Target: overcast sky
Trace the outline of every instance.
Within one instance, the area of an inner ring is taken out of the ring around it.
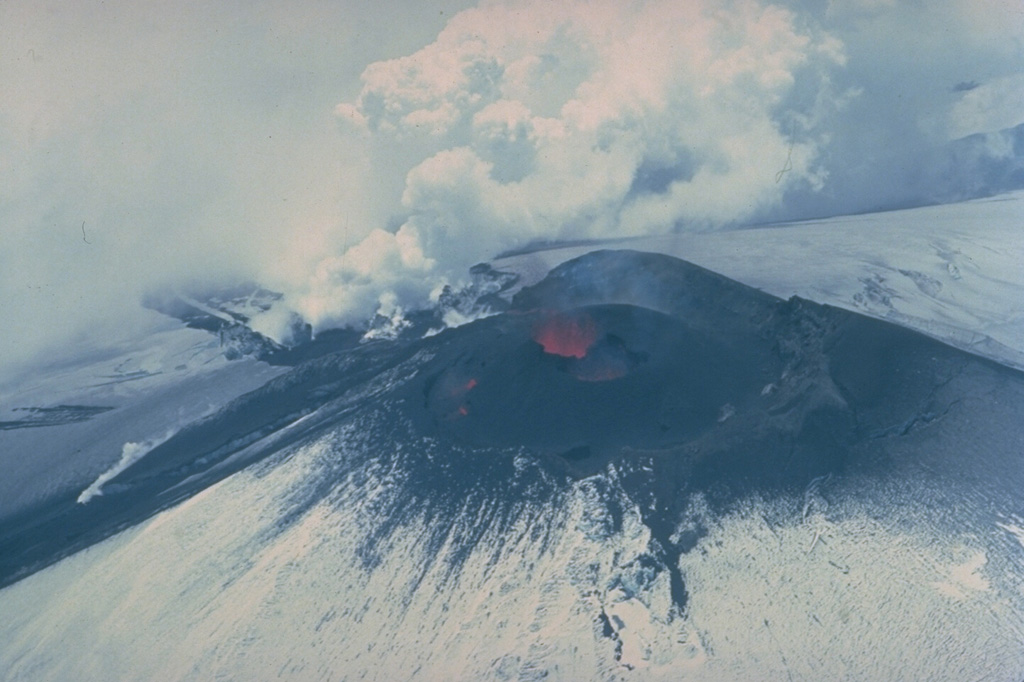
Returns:
[[[364,322],[372,313],[427,304],[440,285],[463,277],[467,266],[529,241],[686,230],[955,200],[1005,186],[1005,169],[1022,166],[1009,129],[1024,122],[1024,7],[1016,0],[733,2],[706,0],[488,2],[476,7],[460,2],[183,2],[2,0],[0,12],[0,356],[9,368],[61,354],[70,342],[126,324],[148,289],[251,278],[287,294],[280,308],[260,324],[270,333],[293,310],[320,327]]]

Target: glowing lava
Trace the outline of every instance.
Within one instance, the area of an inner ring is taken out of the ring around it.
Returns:
[[[586,315],[555,315],[543,321],[535,331],[533,339],[543,347],[545,353],[552,354],[564,357],[583,358],[597,339],[597,329],[592,319]]]

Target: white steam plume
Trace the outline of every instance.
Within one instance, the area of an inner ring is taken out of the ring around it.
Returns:
[[[103,495],[103,486],[130,466],[141,459],[156,447],[168,440],[177,432],[177,427],[166,432],[163,436],[140,443],[132,442],[123,443],[121,458],[110,468],[99,475],[77,498],[77,504],[86,504],[95,497]]]
[[[467,267],[504,249],[534,240],[615,236],[739,222],[781,202],[789,188],[820,188],[827,174],[817,161],[827,115],[843,97],[830,87],[829,73],[845,62],[841,43],[824,31],[808,26],[789,10],[753,2],[679,2],[672,0],[625,3],[609,2],[526,2],[490,4],[456,15],[433,43],[408,57],[371,64],[364,72],[362,93],[336,109],[346,135],[367,140],[370,158],[388,160],[377,172],[381,200],[392,207],[395,230],[376,228],[344,253],[320,261],[306,287],[291,303],[316,326],[361,322],[394,297],[406,307],[424,306],[439,284],[462,276]],[[789,101],[797,88],[814,94],[802,103]]]

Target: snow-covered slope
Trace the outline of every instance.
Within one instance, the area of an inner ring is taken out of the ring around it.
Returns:
[[[81,506],[69,498],[45,509],[36,526],[2,529],[11,556],[39,557],[37,546],[71,547],[81,519],[108,524],[99,538],[180,499],[184,501],[0,590],[0,678],[15,680],[201,679],[644,680],[1019,680],[1024,676],[1024,429],[1024,375],[882,322],[800,301],[786,303],[670,258],[607,252],[569,263],[570,249],[508,258],[533,288],[520,291],[511,311],[424,339],[367,343],[308,362],[184,429],[112,479],[109,494]],[[1004,347],[1024,352],[1024,343],[1013,335],[1022,277],[1011,261],[1020,248],[1006,206],[996,200],[896,214],[903,236],[883,238],[882,215],[761,229],[756,249],[748,232],[698,235],[663,244],[714,270],[747,269],[746,283],[785,297],[798,292],[916,325],[937,336],[977,325]],[[949,223],[919,238],[960,255],[919,252],[914,230],[943,214]],[[887,300],[865,295],[878,272],[897,293]],[[564,264],[543,282],[529,273]],[[780,259],[751,261],[774,245]],[[900,270],[933,276],[939,289]],[[225,478],[235,462],[250,465]]]
[[[430,542],[436,522],[408,493],[400,472],[379,455],[352,467],[367,444],[354,428],[335,432],[277,460],[231,478],[150,522],[0,592],[2,669],[8,680],[131,680],[240,679],[279,680],[535,680],[788,680],[1017,680],[1024,667],[1021,595],[1023,520],[1004,519],[1002,528],[940,518],[933,506],[945,502],[925,475],[880,487],[871,479],[819,486],[803,497],[753,501],[723,517],[713,516],[694,498],[692,523],[709,523],[708,532],[680,562],[692,597],[685,618],[672,606],[667,576],[647,566],[649,532],[626,500],[618,520],[609,512],[607,489],[615,484],[613,469],[562,489],[539,476],[531,483],[536,499],[513,510],[466,499],[441,542]],[[324,470],[339,472],[332,494],[312,507],[296,511],[295,495]],[[378,538],[368,520],[409,505],[414,511],[394,536]],[[530,460],[515,460],[518,469],[534,468]]]

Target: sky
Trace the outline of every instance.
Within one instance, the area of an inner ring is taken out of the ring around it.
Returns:
[[[322,329],[429,305],[445,284],[458,285],[473,264],[532,242],[697,230],[959,200],[1024,185],[1024,86],[1024,7],[1016,0],[782,0],[775,2],[712,0],[560,0],[500,2],[185,2],[1,0],[0,13],[0,378],[125,334],[139,321],[139,301],[146,292],[253,280],[284,294],[284,299],[255,325],[281,341],[293,312]]]

